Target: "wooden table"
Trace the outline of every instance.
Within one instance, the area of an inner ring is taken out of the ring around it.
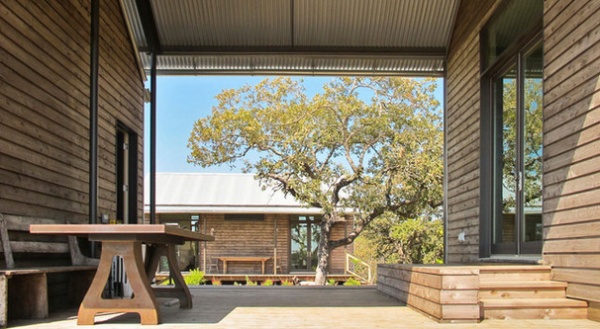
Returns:
[[[192,308],[191,296],[188,288],[184,281],[178,266],[175,245],[180,245],[188,241],[213,241],[214,237],[167,225],[116,225],[94,224],[69,224],[65,225],[30,225],[30,232],[36,234],[70,235],[86,237],[91,241],[98,241],[102,243],[102,250],[100,260],[96,274],[79,308],[77,325],[93,325],[95,316],[98,312],[134,312],[140,314],[141,324],[160,324],[160,319],[156,297],[169,297],[178,298],[180,302],[180,308]],[[103,299],[101,296],[111,271],[113,256],[122,256],[125,270],[134,293],[132,299]],[[167,256],[171,276],[175,282],[175,287],[151,287],[151,283],[156,272],[161,256]],[[145,264],[142,254],[142,244],[147,244]]]
[[[265,274],[265,265],[266,261],[270,259],[270,257],[254,257],[234,256],[223,256],[218,258],[223,262],[223,273],[226,274],[227,272],[227,263],[230,262],[261,262],[262,264],[262,274]]]

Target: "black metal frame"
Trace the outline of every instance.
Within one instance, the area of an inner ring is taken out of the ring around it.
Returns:
[[[152,63],[150,75],[151,87],[150,116],[150,162],[149,166],[150,172],[150,193],[149,197],[150,205],[150,216],[149,220],[151,224],[157,223],[156,216],[156,111],[157,73],[157,56],[162,50],[152,11],[150,0],[136,0],[137,7],[146,39],[148,47],[146,51],[152,53]]]
[[[127,205],[128,211],[127,216],[130,220],[129,224],[133,224],[137,223],[138,217],[138,206],[137,208],[138,197],[137,193],[138,189],[137,179],[138,175],[138,135],[131,129],[121,122],[117,122],[116,131],[116,150],[115,150],[117,167],[116,178],[116,189],[117,193],[121,193],[120,189],[121,189],[125,182],[123,178],[125,175],[123,171],[127,170],[129,174],[127,183],[128,189],[128,201]],[[123,212],[124,205],[122,199],[117,196],[117,219],[123,219],[118,215]],[[128,148],[126,151],[122,150],[123,138],[125,134],[129,136],[129,141]],[[124,152],[126,152],[129,159],[127,169],[122,166],[123,162]],[[137,221],[135,223],[131,222],[133,220]]]
[[[494,160],[497,152],[495,148],[494,124],[493,95],[493,81],[508,70],[511,65],[515,65],[519,76],[521,69],[522,53],[533,47],[543,39],[543,23],[540,19],[530,31],[525,33],[515,42],[508,47],[495,61],[486,67],[486,53],[484,47],[487,43],[486,33],[487,27],[509,2],[505,1],[480,32],[480,61],[481,65],[480,88],[480,185],[479,255],[482,259],[497,254],[513,254],[512,249],[515,255],[519,255],[526,251],[530,255],[532,248],[523,249],[520,242],[521,232],[520,224],[515,223],[515,234],[516,238],[514,246],[500,245],[493,249],[493,229],[495,214],[494,185],[496,187],[494,167]],[[517,96],[518,108],[522,108],[522,97]],[[519,95],[523,92],[519,86]],[[515,214],[516,219],[521,214]]]
[[[91,0],[91,19],[90,42],[90,81],[89,110],[90,114],[89,119],[89,208],[89,223],[94,225],[97,221],[98,215],[98,101],[99,79],[99,21],[100,17],[99,6],[99,0]]]

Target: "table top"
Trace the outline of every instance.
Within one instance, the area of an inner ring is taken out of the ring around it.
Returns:
[[[172,225],[158,224],[31,224],[29,233],[36,234],[71,235],[88,237],[90,241],[139,241],[147,243],[178,244],[182,244],[188,241],[214,241],[214,237],[212,236],[177,227]]]
[[[228,261],[265,261],[271,258],[272,257],[252,256],[222,256],[217,258],[221,259],[219,260]]]

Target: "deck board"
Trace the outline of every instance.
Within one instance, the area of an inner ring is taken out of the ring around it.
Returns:
[[[182,309],[166,300],[160,298],[163,323],[162,328],[266,328],[294,328],[301,329],[324,328],[422,328],[456,328],[456,325],[439,323],[403,305],[399,302],[381,294],[371,287],[238,287],[226,286],[214,287],[207,286],[191,288],[194,305],[194,309]],[[467,324],[459,324],[460,328],[484,329],[489,328],[550,328],[600,328],[600,323],[587,320],[486,320],[481,323]],[[52,314],[50,319],[40,320],[14,321],[8,324],[12,327],[43,329],[48,328],[78,328],[75,321],[76,309],[58,314]],[[101,329],[122,328],[141,328],[137,314],[117,315],[100,315],[95,319],[103,322],[96,325]]]

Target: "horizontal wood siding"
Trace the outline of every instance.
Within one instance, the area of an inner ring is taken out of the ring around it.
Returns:
[[[485,1],[462,1],[453,34],[449,52],[447,68],[446,120],[447,174],[448,251],[448,262],[471,262],[479,259],[479,204],[480,186],[479,182],[480,150],[480,55],[479,31],[499,1],[487,0]],[[457,238],[460,232],[465,232],[466,241],[460,242]]]
[[[344,273],[345,270],[346,252],[353,253],[353,244],[335,249],[331,252],[330,269],[330,273]],[[353,223],[351,217],[347,217],[345,222],[334,226],[332,232],[331,239],[332,241],[342,239],[347,236],[347,234],[351,232],[353,228]]]
[[[417,266],[396,264],[378,264],[378,276],[377,289],[384,294],[391,296],[405,303],[409,306],[415,308],[439,321],[450,322],[474,322],[479,320],[480,312],[478,301],[479,278],[477,269],[466,267],[459,268],[446,266],[440,267]]]
[[[44,1],[0,1],[0,78],[0,212],[79,223],[88,222],[89,140],[89,52],[90,10],[88,1]],[[99,212],[114,218],[116,214],[115,141],[117,121],[123,123],[138,135],[138,186],[138,215],[142,216],[143,116],[143,85],[118,0],[101,1],[100,33],[99,106]]]
[[[578,0],[574,1],[545,1],[544,28],[544,80],[544,203],[543,207],[544,233],[543,257],[545,261],[553,266],[553,279],[570,283],[567,289],[568,296],[600,303],[600,191],[600,102],[600,2],[595,0]]]
[[[211,258],[222,256],[262,256],[271,258],[266,264],[265,274],[273,274],[273,267],[275,256],[275,246],[277,250],[277,262],[280,267],[278,274],[285,274],[290,272],[289,262],[290,248],[290,215],[284,214],[266,214],[263,221],[241,220],[225,220],[225,214],[200,214],[199,231],[208,234],[214,233],[215,241],[206,243],[206,257],[207,265],[210,264]],[[345,251],[352,252],[354,247],[350,245],[345,247],[341,247],[333,251],[330,260],[330,273],[340,274],[345,272]],[[233,262],[228,264],[228,274],[259,274],[261,270],[260,263],[243,263]],[[158,214],[159,223],[177,223],[182,227],[190,225],[190,214]],[[341,239],[352,229],[353,223],[350,217],[344,224],[336,225],[332,233],[332,239]],[[180,268],[184,269],[188,264],[191,254],[190,248],[187,244],[180,247]],[[198,262],[200,268],[203,268],[204,246],[200,246]],[[219,272],[223,272],[222,263],[219,263]]]
[[[207,258],[223,256],[262,256],[271,258],[266,264],[265,274],[273,274],[273,266],[275,242],[275,236],[277,237],[277,257],[282,267],[282,271],[287,272],[289,251],[288,247],[289,216],[284,214],[278,215],[267,214],[263,221],[224,220],[224,214],[209,214],[201,216],[207,220],[207,234],[214,232],[215,241],[207,243]],[[261,273],[261,263],[242,263],[234,262],[228,264],[228,273],[236,274],[253,273]],[[275,235],[275,223],[277,221],[277,231]],[[219,269],[222,273],[222,264],[219,264]]]

